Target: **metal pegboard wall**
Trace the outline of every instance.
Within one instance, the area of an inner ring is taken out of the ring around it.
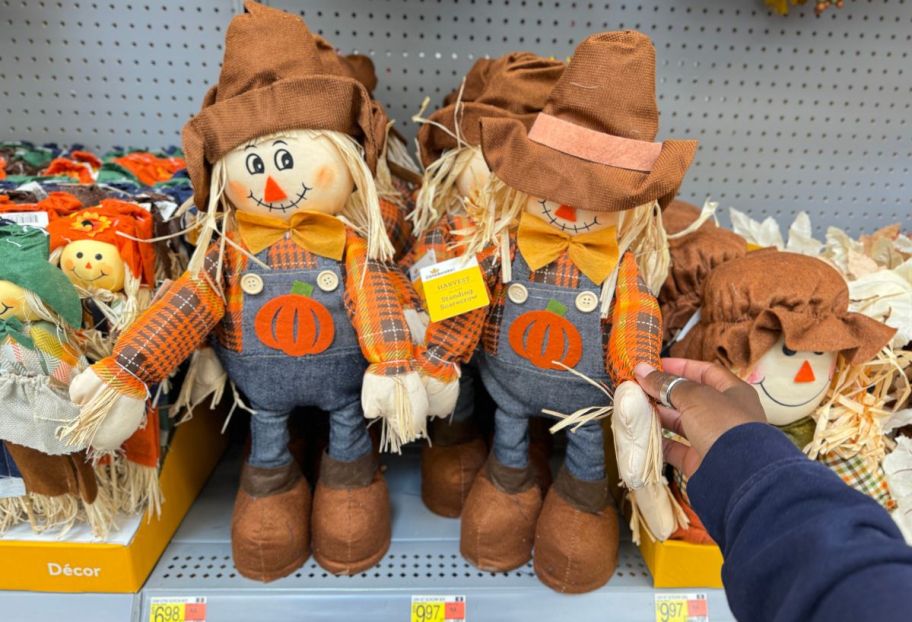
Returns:
[[[342,50],[371,54],[381,79],[377,94],[408,136],[416,130],[408,120],[426,94],[436,105],[478,57],[522,49],[564,57],[591,31],[632,28],[650,34],[657,46],[662,137],[698,138],[702,145],[680,194],[697,202],[708,195],[759,217],[772,214],[785,223],[796,210],[807,210],[817,226],[833,224],[857,232],[892,222],[912,223],[912,184],[908,181],[912,157],[912,72],[908,69],[912,38],[911,0],[854,0],[815,19],[811,4],[794,8],[788,18],[769,13],[759,0],[738,0],[593,2],[554,0],[273,0],[268,3],[298,13]],[[0,137],[83,142],[99,150],[116,144],[162,146],[179,142],[179,127],[196,109],[207,86],[216,78],[225,26],[239,2],[225,0],[146,3],[0,1],[0,113],[7,113]]]

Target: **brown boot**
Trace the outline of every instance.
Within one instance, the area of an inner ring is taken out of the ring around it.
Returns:
[[[232,520],[232,550],[235,566],[240,574],[254,580],[268,582],[286,576],[302,566],[309,556],[309,528],[311,497],[309,485],[294,461],[286,466],[274,468],[258,468],[245,463],[242,471],[240,488],[237,495]]]
[[[428,509],[441,516],[456,518],[461,514],[466,498],[478,472],[484,464],[488,452],[484,442],[472,424],[463,422],[451,423],[444,419],[433,419],[430,430],[431,445],[422,447],[421,460],[421,497]]]
[[[535,482],[530,468],[516,469],[504,466],[498,462],[492,452],[483,468],[479,471],[465,504],[462,517],[460,549],[463,556],[471,563],[480,569],[494,572],[512,570],[526,563],[531,557],[536,522],[542,503],[542,494]]]
[[[617,513],[608,494],[607,479],[590,482],[575,479],[564,466],[547,495],[536,529],[535,542],[534,569],[540,580],[550,588],[563,593],[581,593],[595,590],[608,582],[618,565],[619,531]]]
[[[324,453],[315,494],[313,516],[313,546],[315,560],[327,571],[340,575],[356,574],[376,564],[388,550],[391,538],[390,509],[387,487],[379,471],[373,454],[369,453],[353,462],[336,461]]]

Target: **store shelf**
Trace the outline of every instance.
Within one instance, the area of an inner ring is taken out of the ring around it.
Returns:
[[[159,562],[141,594],[141,620],[148,620],[151,597],[206,597],[210,622],[303,620],[334,620],[356,616],[357,620],[409,620],[410,595],[433,594],[454,594],[467,596],[467,620],[564,620],[571,609],[573,620],[655,620],[654,595],[650,577],[637,549],[628,540],[622,543],[618,570],[607,587],[590,594],[569,596],[557,594],[539,583],[530,564],[513,572],[492,574],[479,571],[465,562],[458,552],[459,521],[434,516],[422,504],[419,493],[418,456],[414,452],[401,456],[384,456],[393,510],[393,541],[389,552],[377,567],[356,576],[338,577],[325,572],[311,559],[294,575],[266,585],[239,577],[232,566],[229,537],[231,513],[241,458],[233,453],[222,462]],[[732,619],[721,590],[685,590],[707,592],[712,622]]]

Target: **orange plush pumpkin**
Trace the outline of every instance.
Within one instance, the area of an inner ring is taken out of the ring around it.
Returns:
[[[510,328],[508,337],[511,346],[517,354],[528,360],[537,367],[544,369],[561,370],[565,369],[558,362],[572,368],[579,362],[582,354],[582,341],[579,332],[569,320],[550,310],[536,310],[524,313],[515,320]]]
[[[287,294],[276,297],[264,304],[255,317],[255,333],[262,343],[271,348],[279,350],[290,356],[301,356],[323,352],[331,345],[334,337],[334,325],[332,317],[326,307],[308,296],[297,294]]]

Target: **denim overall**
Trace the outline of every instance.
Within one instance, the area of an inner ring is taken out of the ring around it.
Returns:
[[[311,406],[328,412],[330,417],[329,456],[338,461],[352,461],[372,450],[361,403],[361,387],[367,364],[343,302],[344,281],[339,262],[316,255],[316,267],[310,269],[268,270],[251,261],[242,276],[254,273],[263,279],[263,290],[256,294],[243,293],[242,318],[243,352],[236,352],[217,346],[216,351],[229,376],[244,393],[255,413],[251,418],[251,451],[248,461],[254,467],[273,468],[290,463],[288,418],[293,408]],[[314,286],[310,296],[329,310],[334,326],[334,337],[328,348],[320,353],[292,357],[263,343],[255,331],[255,318],[262,307],[275,297],[291,293],[296,280]],[[338,279],[338,286],[328,293],[317,286],[317,274],[330,270]],[[259,260],[267,263],[269,248],[256,255]]]
[[[529,297],[521,304],[515,303],[506,295],[496,354],[484,353],[479,363],[483,382],[497,406],[495,414],[494,453],[498,461],[508,467],[527,468],[528,462],[530,416],[541,416],[542,408],[570,414],[581,408],[606,404],[608,397],[595,387],[565,370],[542,369],[514,351],[508,336],[510,327],[524,313],[535,310],[544,310],[552,299],[568,308],[565,317],[579,332],[583,346],[582,355],[574,369],[610,387],[610,382],[605,369],[601,321],[598,307],[589,312],[580,311],[576,305],[576,297],[585,289],[599,296],[599,287],[582,274],[577,289],[531,282],[529,267],[518,250],[512,264],[513,282],[525,286]],[[602,424],[596,420],[567,433],[568,442],[565,463],[571,474],[577,479],[591,481],[605,478],[605,466]]]

